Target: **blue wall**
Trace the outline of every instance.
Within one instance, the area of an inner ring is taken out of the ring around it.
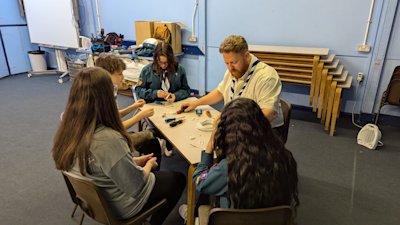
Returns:
[[[379,84],[379,88],[377,94],[376,99],[377,105],[376,103],[374,107],[375,111],[378,109],[380,100],[382,96],[382,94],[386,89],[394,69],[396,66],[400,65],[400,4],[397,5],[397,14],[394,21],[393,28],[391,31],[390,39],[387,53],[380,80]],[[400,111],[399,107],[389,105],[382,108],[382,113],[385,114],[400,116]]]
[[[222,78],[225,68],[222,58],[218,51],[218,46],[225,37],[231,34],[240,34],[246,37],[250,44],[265,45],[278,45],[329,48],[354,77],[359,71],[365,74],[365,78],[359,88],[359,94],[355,95],[357,83],[353,79],[353,87],[345,91],[342,110],[349,113],[356,102],[356,112],[373,113],[379,103],[381,94],[386,87],[395,66],[400,64],[400,11],[395,15],[398,0],[375,1],[373,13],[367,42],[371,47],[371,51],[367,53],[357,52],[357,46],[363,42],[371,1],[361,0],[343,0],[329,1],[307,0],[260,0],[238,1],[219,0],[211,1],[199,0],[199,10],[196,16],[196,33],[198,37],[198,43],[192,44],[187,41],[190,34],[194,0],[172,0],[167,2],[159,0],[138,1],[126,0],[115,1],[99,0],[101,23],[106,32],[112,31],[124,34],[127,40],[135,40],[134,21],[139,20],[161,20],[182,22],[188,27],[182,31],[182,43],[186,45],[196,45],[204,52],[205,56],[186,55],[180,60],[188,72],[188,79],[192,88],[200,90],[200,92],[209,91],[216,87]],[[97,32],[95,0],[89,0],[80,2],[81,18],[81,34],[87,36]],[[304,106],[308,106],[308,87],[285,84],[282,96],[288,100]],[[387,107],[383,113],[392,115],[400,116],[399,107]]]

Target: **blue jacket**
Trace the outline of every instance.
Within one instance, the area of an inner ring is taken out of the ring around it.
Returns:
[[[138,98],[143,99],[147,102],[153,102],[157,100],[165,100],[157,98],[157,91],[161,90],[161,76],[155,73],[152,69],[152,63],[145,66],[142,70],[139,79],[139,81],[135,88],[135,92]],[[170,81],[170,87],[168,92],[175,94],[176,97],[175,102],[189,97],[190,93],[190,88],[188,84],[185,69],[180,65],[179,65],[176,73],[172,77]]]
[[[195,184],[196,188],[199,192],[214,196],[218,196],[220,201],[220,208],[230,208],[232,207],[229,201],[226,196],[228,189],[228,168],[226,159],[222,159],[220,162],[213,165],[213,154],[206,153],[204,150],[201,154],[201,162],[197,166],[192,178]]]

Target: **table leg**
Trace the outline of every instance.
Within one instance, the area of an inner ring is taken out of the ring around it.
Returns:
[[[321,80],[321,87],[319,95],[319,99],[318,110],[317,118],[321,118],[325,102],[324,104],[324,102],[326,89],[327,77],[328,69],[323,69]]]
[[[321,82],[323,67],[323,63],[319,63],[316,71],[317,77],[316,76],[316,81],[314,89],[313,106],[313,112],[316,112],[317,110],[319,97],[320,97],[319,93],[320,93]]]
[[[333,77],[332,75],[328,75],[327,78],[325,89],[323,104],[324,104],[323,106],[321,119],[321,123],[324,124],[325,122],[327,112],[329,97],[330,89]]]
[[[334,101],[335,94],[337,83],[337,81],[332,81],[330,89],[328,104],[326,117],[325,124],[325,130],[328,130],[331,120],[332,112]]]
[[[188,204],[187,213],[187,225],[194,225],[195,220],[194,216],[195,204],[195,185],[193,181],[192,180],[192,176],[196,168],[196,165],[191,164],[189,167],[188,172],[187,185],[187,206]]]
[[[318,56],[314,56],[313,63],[313,67],[311,83],[310,88],[309,104],[312,105],[314,94],[315,88],[315,84],[317,76],[317,68],[320,57]]]
[[[330,135],[331,136],[333,136],[335,131],[336,120],[337,120],[340,101],[341,98],[342,88],[336,88],[335,97],[333,108],[332,116],[331,120]]]

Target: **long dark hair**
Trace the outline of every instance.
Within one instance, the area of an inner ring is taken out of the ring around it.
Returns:
[[[178,69],[178,62],[173,52],[173,50],[170,44],[166,42],[159,42],[156,47],[154,51],[152,68],[154,72],[160,76],[162,75],[162,70],[159,65],[159,57],[162,56],[166,57],[168,62],[168,66],[167,69],[168,73],[168,77],[169,77],[176,73]]]
[[[132,150],[132,146],[131,140],[123,127],[116,104],[113,91],[113,85],[109,73],[105,70],[99,67],[87,68],[80,71],[74,80],[70,92],[69,97],[63,117],[54,139],[54,145],[52,149],[53,158],[57,169],[62,170],[70,170],[76,160],[78,160],[81,174],[90,173],[88,163],[90,154],[89,150],[96,127],[101,124],[118,132],[126,139],[128,145]]]
[[[228,165],[228,197],[235,208],[260,208],[281,205],[291,205],[294,199],[296,207],[299,203],[297,184],[298,183],[297,170],[297,164],[290,151],[288,151],[278,137],[274,135],[273,131],[269,122],[264,116],[260,108],[257,103],[250,99],[244,98],[238,98],[228,103],[222,110],[220,120],[217,126],[214,138],[214,148],[217,154],[217,162],[225,158]]]

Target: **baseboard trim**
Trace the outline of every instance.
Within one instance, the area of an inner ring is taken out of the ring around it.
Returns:
[[[379,118],[378,125],[383,126],[387,126],[400,127],[400,117],[398,117],[390,115],[380,114]],[[362,126],[368,123],[374,123],[375,121],[375,114],[372,114],[363,113],[359,114],[354,115],[356,123]],[[316,118],[314,111],[313,113],[311,107],[304,106],[298,105],[294,105],[292,104],[293,111],[294,110],[296,110],[304,112],[310,114],[306,116],[308,117],[309,116],[311,121],[314,121]],[[351,113],[345,112],[340,112],[339,119],[340,121],[342,117],[344,120],[351,121],[352,115]],[[304,119],[304,115],[303,117],[300,119]]]

